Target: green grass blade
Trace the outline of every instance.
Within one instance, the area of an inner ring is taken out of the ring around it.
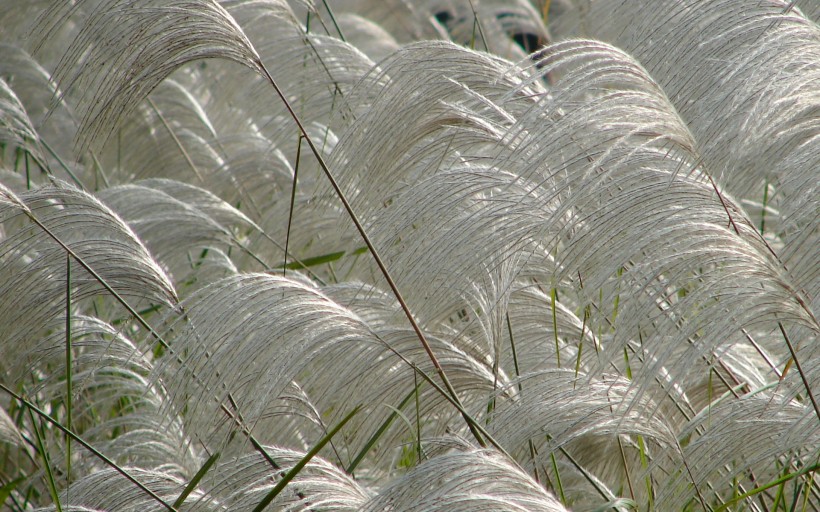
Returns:
[[[360,406],[357,406],[319,441],[310,451],[306,453],[298,463],[284,475],[278,483],[263,499],[253,510],[253,512],[260,512],[266,508],[288,484],[307,464],[332,438],[356,413],[360,410]]]
[[[0,507],[6,507],[6,502],[13,492],[17,485],[26,480],[26,476],[21,476],[5,484],[0,487]],[[9,510],[11,509],[9,506]]]
[[[281,469],[279,465],[273,457],[266,451],[264,447],[255,437],[246,426],[244,426],[243,421],[238,415],[228,410],[223,404],[221,408],[235,423],[250,442],[252,446],[273,468],[277,470]]]
[[[624,345],[623,352],[625,367],[625,372],[627,380],[632,380],[633,378],[630,361],[628,348]]]
[[[564,491],[562,482],[557,464],[557,461],[553,451],[550,454],[551,463],[555,474],[556,485],[560,500],[564,505],[568,504]]]
[[[322,0],[322,2],[328,12],[330,18],[339,36],[342,41],[346,42],[346,39],[341,29],[331,8],[327,1],[328,0]]]
[[[593,510],[592,512],[604,512],[608,510],[613,510],[620,511],[630,509],[634,510],[638,510],[637,504],[632,500],[624,498],[618,498]]]
[[[220,452],[217,452],[210,456],[194,476],[174,503],[172,507],[181,507],[185,500],[196,487],[220,456]]]
[[[518,379],[518,386],[519,394],[523,393],[523,387],[520,378],[520,368],[516,350],[515,339],[508,311],[505,316],[510,342],[511,350],[516,378]],[[533,475],[536,482],[541,483],[540,480],[537,463],[537,453],[532,439],[528,439],[528,444],[530,456],[533,464]],[[549,477],[545,470],[545,476],[549,481]],[[551,481],[547,483],[551,486]]]
[[[31,190],[30,168],[29,163],[28,152],[25,152],[24,157],[25,170],[26,180],[26,188],[27,190]]]
[[[584,335],[588,318],[588,309],[584,307],[584,311],[582,324],[580,338],[578,344],[578,350],[575,367],[575,379],[576,379],[573,383],[573,389],[575,388],[580,370],[582,353],[583,351],[583,343]]]
[[[57,512],[62,512],[62,507],[60,501],[54,476],[48,454],[46,450],[43,438],[33,413],[29,408],[29,414],[33,430],[35,434],[38,449],[44,461],[44,466],[48,488]]]
[[[68,175],[75,184],[83,191],[87,191],[86,187],[83,184],[70,168],[60,157],[44,140],[39,140],[42,145],[60,165],[63,169]],[[53,179],[53,175],[49,171],[48,176]],[[48,171],[48,169],[44,169],[44,170]]]
[[[556,352],[556,364],[559,368],[561,366],[560,353],[560,347],[558,331],[556,308],[557,298],[557,289],[552,287],[551,292],[551,304],[552,316],[554,339],[555,346]]]
[[[291,192],[289,211],[284,250],[284,258],[283,275],[285,275],[288,268],[287,260],[289,244],[296,194],[297,185],[302,143],[303,138],[301,133],[298,138],[295,163],[293,180]]]
[[[417,460],[418,464],[421,464],[422,456],[421,427],[421,413],[419,391],[420,384],[417,380],[418,375],[414,372],[414,378],[415,390],[414,394],[415,402],[416,424],[416,442]]]
[[[289,270],[299,270],[317,266],[339,260],[347,255],[353,256],[362,254],[368,251],[367,247],[361,247],[351,252],[339,251],[318,256],[290,262],[283,266]]]
[[[390,415],[380,426],[377,430],[369,439],[354,459],[349,465],[346,471],[348,474],[352,474],[361,461],[398,416],[398,412],[394,410]],[[418,391],[419,386],[417,385],[402,401],[396,410],[402,410]]]
[[[645,478],[645,482],[648,501],[647,506],[647,511],[651,511],[654,510],[654,493],[651,475],[647,474]],[[642,435],[638,435],[636,438],[638,444],[641,466],[644,470],[648,468],[648,462],[646,446]]]
[[[38,407],[0,382],[0,390],[4,391],[29,410],[29,415],[33,412],[50,423],[59,430],[70,437],[88,450],[103,462],[111,467],[146,493],[168,510],[173,512],[177,512],[177,509],[166,502],[134,477],[127,471],[111,460],[79,436],[64,426]]]
[[[820,469],[820,462],[816,462],[810,466],[807,466],[798,471],[787,474],[773,481],[755,488],[723,504],[714,511],[717,512],[722,512],[729,509],[734,504],[749,497],[754,496],[773,487],[779,486],[783,483],[809,473],[812,473]]]
[[[471,37],[470,46],[471,50],[475,48],[475,43],[476,29],[478,30],[478,34],[481,38],[483,44],[486,51],[490,51],[481,23],[478,17],[477,11],[474,4],[472,0],[469,0],[470,7],[474,18],[473,32]]]
[[[807,479],[804,485],[805,490],[804,493],[804,498],[802,507],[801,512],[806,512],[812,492],[812,488],[814,484],[814,479]]]
[[[71,259],[70,255],[66,254],[66,300],[65,339],[66,375],[66,427],[72,431],[72,410],[73,406],[72,373],[72,348],[71,325]],[[66,471],[67,487],[70,482],[71,468],[71,438],[66,436]]]
[[[420,368],[401,353],[397,351],[383,340],[379,338],[386,348],[398,357],[429,384],[446,400],[457,410],[469,425],[472,431],[484,437],[480,439],[485,440],[511,461],[516,461],[512,457],[499,442],[494,439],[484,427],[469,414],[461,403],[439,384],[429,375]],[[481,447],[486,447],[483,443]]]
[[[764,192],[762,202],[761,214],[760,223],[760,232],[762,236],[765,231],[765,218],[769,197],[768,198],[769,186],[769,181],[767,178],[764,182]]]

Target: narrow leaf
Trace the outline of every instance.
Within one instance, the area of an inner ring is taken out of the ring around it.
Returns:
[[[194,476],[174,503],[172,507],[181,507],[185,500],[196,487],[206,474],[216,462],[220,456],[220,452],[216,452],[210,456]]]
[[[304,467],[333,437],[361,408],[356,407],[349,413],[333,428],[309,451],[305,455],[294,467],[290,469],[253,510],[253,512],[260,512],[265,509],[288,484]]]

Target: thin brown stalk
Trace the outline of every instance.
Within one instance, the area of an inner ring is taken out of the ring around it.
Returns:
[[[285,95],[263,63],[259,60],[258,64],[264,72],[265,76],[278,95],[301,132],[323,171],[366,245],[397,300],[435,368],[447,391],[458,405],[473,436],[482,447],[487,447],[486,442],[477,429],[476,425],[466,414],[458,395],[433,351],[422,330],[418,324],[371,240],[330,170],[321,154]]]

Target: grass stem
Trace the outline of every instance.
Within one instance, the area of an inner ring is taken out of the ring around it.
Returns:
[[[434,366],[447,391],[463,411],[463,406],[457,394],[443,368],[434,353],[421,328],[415,319],[379,254],[347,199],[339,184],[333,176],[323,157],[285,95],[261,60],[258,64],[265,74],[267,79],[294,120],[316,158],[321,168],[354,224],[357,230],[370,251],[376,263],[400,305],[424,349]],[[483,447],[487,446],[486,442],[477,429],[475,423],[465,416],[465,421],[474,438]]]
[[[784,327],[781,322],[778,322],[778,326],[788,347],[790,354],[805,387],[808,397],[812,404],[815,412],[820,421],[820,408],[814,396],[810,385],[803,370],[800,362],[797,356],[796,351]],[[783,374],[785,377],[785,370]]]
[[[290,469],[253,510],[253,512],[260,512],[265,509],[288,484],[332,438],[358,412],[360,408],[356,407],[349,413],[314,446],[306,453],[294,467]]]
[[[30,415],[32,411],[52,425],[88,450],[104,463],[119,473],[133,483],[165,508],[170,511],[176,512],[176,508],[166,502],[129,473],[123,468],[109,459],[95,448],[35,405],[0,382],[0,388],[1,389],[30,411]]]
[[[300,164],[301,148],[303,137],[300,133],[298,138],[295,163],[293,180],[292,185],[288,218],[284,251],[284,255],[283,276],[285,276],[288,268],[288,260],[287,262],[289,244],[295,201],[299,168]]]
[[[72,425],[73,393],[72,384],[73,352],[72,348],[71,295],[71,258],[69,254],[66,254],[66,296],[65,319],[65,349],[66,383],[66,427],[71,431],[73,427]],[[70,484],[71,470],[71,438],[66,436],[66,470],[67,490]]]

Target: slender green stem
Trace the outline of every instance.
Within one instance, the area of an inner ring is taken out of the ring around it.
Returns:
[[[587,480],[604,500],[614,500],[614,496],[596,480],[575,458],[571,456],[565,448],[559,446],[558,450],[567,458],[570,462]]]
[[[35,405],[0,382],[0,390],[3,390],[31,412],[32,411],[78,443],[88,450],[106,464],[111,467],[134,484],[168,510],[176,512],[176,508],[166,502],[134,477],[127,471],[109,459],[90,444],[39,408]]]
[[[802,512],[804,512],[807,510],[809,502],[811,495],[812,488],[814,487],[814,479],[806,479],[804,486],[804,498],[802,508]]]
[[[415,405],[416,427],[416,439],[417,463],[420,464],[422,459],[421,427],[420,400],[419,393],[420,385],[417,380],[418,376],[414,371],[414,391]]]
[[[220,403],[220,407],[239,429],[242,434],[249,440],[252,446],[268,463],[275,470],[281,475],[283,475],[281,466],[277,462],[268,452],[262,444],[254,436],[242,417],[237,404],[231,393],[228,393],[228,399],[233,411],[228,408],[224,403]],[[304,500],[305,496],[298,490],[295,494],[299,499]]]
[[[625,474],[631,499],[634,501],[635,499],[635,494],[630,471],[622,441],[621,436],[617,434],[618,445]]]
[[[346,42],[346,39],[338,23],[330,6],[326,0],[322,0],[323,5],[324,5],[339,36],[342,41]]]
[[[582,358],[583,345],[584,335],[586,328],[588,317],[589,309],[584,307],[584,310],[580,338],[578,344],[578,351],[576,359],[575,370],[575,378],[573,382],[573,389],[575,388],[580,369]]]
[[[292,186],[288,219],[284,252],[283,276],[286,275],[288,264],[287,260],[290,235],[291,231],[293,214],[294,209],[299,168],[300,164],[301,148],[303,136],[300,134],[298,138],[293,181]]]
[[[352,475],[359,464],[370,450],[386,431],[398,416],[398,411],[404,408],[407,404],[416,394],[418,390],[418,384],[409,394],[408,393],[398,406],[371,436],[353,460],[347,467],[346,472]]]
[[[194,476],[174,503],[173,507],[181,507],[186,499],[195,488],[210,469],[215,463],[221,454],[217,452],[210,456]]]
[[[51,465],[50,458],[46,449],[44,439],[36,420],[30,408],[29,410],[29,414],[33,430],[36,438],[38,451],[40,452],[43,460],[48,488],[57,511],[58,512],[62,512],[62,508],[53,471]]]
[[[780,485],[785,482],[799,477],[803,475],[817,471],[820,467],[820,463],[814,462],[816,463],[805,467],[795,472],[789,473],[781,477],[766,484],[757,487],[745,493],[740,495],[717,508],[714,512],[722,512],[738,502],[749,497],[756,495],[769,489]]]
[[[72,355],[71,304],[71,258],[69,254],[66,254],[66,298],[65,321],[65,338],[66,394],[66,427],[71,431],[73,427],[72,422],[73,397],[72,380],[72,372],[73,366]],[[67,483],[70,484],[71,470],[71,438],[66,436],[66,464],[67,470],[66,475]]]
[[[508,312],[506,312],[505,316],[510,342],[511,348],[511,352],[513,359],[514,368],[518,382],[518,389],[520,394],[523,390],[522,384],[520,380],[520,372],[519,363],[517,355],[514,336],[513,331],[511,324],[511,320]]]
[[[462,417],[494,447],[500,452],[508,458],[511,463],[517,464],[515,460],[486,430],[482,425],[473,418],[464,408],[462,404],[458,402],[431,377],[414,363],[401,353],[392,347],[377,335],[375,336],[382,344],[402,361],[410,367],[429,384],[447,401],[461,413]]]
[[[760,226],[760,232],[762,236],[765,231],[765,218],[768,201],[769,184],[768,180],[764,180],[764,192],[763,196],[761,213]]]
[[[28,152],[24,152],[24,161],[26,181],[26,189],[28,190],[32,189],[31,188],[30,167],[29,164]]]
[[[280,470],[281,468],[277,461],[272,457],[252,433],[250,429],[245,423],[238,411],[238,407],[230,392],[228,398],[234,411],[232,411],[222,403],[220,405],[221,410],[236,424],[249,441],[254,449],[270,464],[273,469]]]
[[[42,145],[60,165],[63,169],[69,176],[72,180],[81,190],[86,191],[87,190],[77,176],[73,172],[69,167],[53,149],[45,141],[41,139],[40,141]],[[49,176],[53,179],[53,175],[47,170],[49,169],[44,168]]]
[[[647,506],[647,511],[650,512],[654,509],[654,491],[652,483],[652,478],[650,474],[646,474],[645,479],[645,483],[648,501]],[[644,439],[642,435],[637,435],[637,441],[641,465],[643,469],[648,469],[648,460],[646,447]]]
[[[335,434],[339,432],[344,425],[360,410],[358,406],[349,413],[329,432],[314,446],[308,451],[292,469],[290,469],[253,510],[253,512],[260,512],[265,509],[288,484],[308,463],[332,438]]]
[[[516,351],[515,340],[511,323],[509,312],[505,312],[505,317],[508,330],[515,373],[518,381],[519,396],[523,391],[523,386],[520,377],[521,377],[520,372],[519,363]],[[540,483],[537,461],[537,453],[532,439],[528,439],[528,444],[530,456],[533,464],[534,474],[534,479]],[[544,475],[548,478],[548,475]]]
[[[95,176],[99,175],[102,179],[103,184],[105,188],[110,188],[110,183],[103,169],[102,165],[99,161],[96,155],[92,152],[90,152],[93,162],[94,162]],[[95,179],[95,190],[99,190],[98,184]]]
[[[557,465],[557,461],[554,452],[550,452],[550,458],[555,476],[556,483],[559,496],[561,503],[567,505],[566,495],[565,497],[562,481],[560,476],[560,472]]]
[[[777,491],[773,502],[772,507],[775,511],[779,509],[780,503],[782,501],[784,501],[784,496],[785,488],[787,481],[783,480],[777,487]],[[736,492],[730,501],[731,502],[737,499],[738,494]]]
[[[628,348],[625,346],[623,350],[625,366],[625,371],[627,379],[632,380],[633,377],[632,374]]]
[[[469,0],[470,7],[472,11],[474,18],[473,34],[471,40],[471,48],[475,48],[475,32],[476,28],[477,28],[483,44],[486,51],[490,51],[478,14],[472,0]]]
[[[551,306],[553,329],[554,339],[556,354],[556,363],[557,367],[561,368],[560,350],[560,346],[558,330],[556,307],[557,300],[557,290],[554,286],[551,290]]]

